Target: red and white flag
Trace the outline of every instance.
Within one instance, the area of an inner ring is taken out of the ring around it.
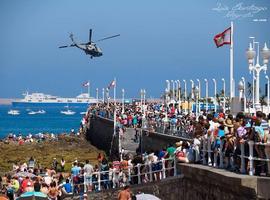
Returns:
[[[86,87],[90,86],[90,82],[88,81],[82,84],[84,86],[82,87]]]
[[[225,44],[231,44],[231,27],[230,27],[224,31],[223,32],[218,34],[214,37],[214,41],[217,47],[220,47],[224,45]]]
[[[108,89],[110,89],[114,87],[115,87],[116,83],[116,81],[114,80],[109,84]]]

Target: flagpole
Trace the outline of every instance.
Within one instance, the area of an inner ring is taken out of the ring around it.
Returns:
[[[88,96],[90,99],[90,81],[88,79]]]
[[[235,95],[234,79],[233,76],[234,68],[233,63],[234,65],[233,58],[233,34],[234,30],[233,23],[231,20],[231,38],[230,53],[230,98],[232,99]]]
[[[116,106],[116,78],[114,78],[114,84],[115,82],[114,89],[114,103]]]

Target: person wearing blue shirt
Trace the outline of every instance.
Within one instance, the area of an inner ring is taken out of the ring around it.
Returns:
[[[71,173],[73,177],[78,176],[80,173],[81,168],[78,166],[77,162],[74,162],[74,165],[71,170]]]

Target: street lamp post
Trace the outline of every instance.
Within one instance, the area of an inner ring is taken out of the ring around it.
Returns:
[[[124,112],[124,105],[125,101],[124,103],[125,90],[123,89],[122,89],[122,115]]]
[[[270,83],[268,75],[265,76],[265,77],[267,80],[267,106],[268,114],[270,113],[269,106],[269,102],[270,104],[269,100],[270,96],[269,91],[269,87],[270,89],[269,83]]]
[[[238,84],[239,96],[239,100],[240,102],[243,97],[245,95],[243,94],[244,92],[244,87],[243,80],[240,80]]]
[[[195,106],[196,110],[196,119],[198,119],[199,113],[198,105],[199,93],[199,88],[197,85],[194,90],[196,102],[196,108]]]
[[[169,121],[168,120],[168,97],[169,91],[167,87],[165,90],[165,122]]]
[[[107,104],[108,109],[109,107],[109,88],[106,88],[106,92]]]
[[[226,90],[225,79],[224,78],[221,79],[223,83],[223,111],[225,114],[226,110],[226,96],[225,93],[226,95],[225,88]]]
[[[95,104],[98,104],[99,99],[99,95],[98,97],[99,93],[98,94],[99,90],[100,89],[96,88],[96,101],[97,103]]]
[[[262,67],[259,63],[259,44],[258,42],[257,55],[256,65],[253,64],[256,53],[250,42],[249,48],[246,52],[247,58],[248,58],[249,70],[255,72],[256,82],[256,88],[255,103],[255,107],[256,111],[260,110],[259,93],[260,76],[259,76],[262,69],[266,74],[267,66],[270,56],[270,51],[267,47],[266,42],[261,52],[263,60],[263,64]]]
[[[179,101],[178,100],[178,93],[179,95],[178,91],[179,87],[178,82],[177,80],[174,81],[175,85],[175,102]]]
[[[197,79],[198,85],[198,110],[199,114],[201,111],[200,106],[201,92],[201,84],[199,79]]]
[[[102,88],[102,98],[103,104],[105,101],[105,90],[106,89]]]
[[[191,98],[194,99],[194,88],[195,90],[194,85],[194,81],[192,80],[190,80],[191,84]]]
[[[216,98],[217,92],[217,86],[216,81],[213,77],[212,81],[213,79],[214,87],[214,110],[216,113],[217,109],[217,96]]]
[[[178,110],[180,113],[181,101],[181,90],[180,92],[181,88],[181,85],[180,80],[178,80],[176,81],[177,85],[177,94],[178,100],[177,98],[178,104]]]
[[[246,112],[246,92],[245,79],[244,77],[241,77],[241,79],[243,83],[243,93],[244,107],[244,112]]]
[[[170,81],[168,80],[166,80],[167,85],[167,89],[170,93]]]
[[[187,107],[186,103],[187,97],[187,89],[186,80],[183,80],[184,84],[184,95],[185,109],[185,115],[187,112]]]
[[[252,107],[254,108],[255,102],[255,81],[256,81],[254,70],[252,73]],[[252,48],[255,48],[255,37],[252,36],[248,38],[252,39]],[[253,59],[253,63],[251,64],[255,65],[255,59]],[[249,106],[250,108],[251,106],[251,105]]]
[[[175,93],[175,87],[174,80],[171,80],[172,88],[172,95],[171,99],[173,103],[173,107],[174,107]]]
[[[144,109],[144,115],[146,118],[146,107],[147,109],[146,104],[146,91],[144,88],[143,93],[143,97],[144,103],[143,101],[144,107],[143,111]]]
[[[206,88],[205,96],[206,100],[206,104],[205,109],[207,113],[208,111],[208,80],[206,79],[204,79],[206,85],[205,89]]]
[[[143,89],[140,90],[141,100],[141,113],[143,113]]]

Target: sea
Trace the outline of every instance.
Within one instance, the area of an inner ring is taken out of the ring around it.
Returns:
[[[15,108],[10,105],[0,105],[0,139],[2,139],[11,133],[16,135],[21,134],[23,135],[43,133],[52,133],[56,134],[65,133],[70,133],[73,128],[76,133],[79,129],[80,123],[84,115],[79,113],[86,112],[88,106],[82,107],[69,107],[69,109],[76,112],[74,115],[65,115],[60,112],[68,109],[64,107],[54,107],[32,108],[28,108],[24,107],[20,108]],[[29,115],[28,113],[32,111],[37,111],[42,109],[46,111],[46,114],[41,114]],[[15,109],[20,111],[20,115],[9,115],[8,112],[11,109]]]

